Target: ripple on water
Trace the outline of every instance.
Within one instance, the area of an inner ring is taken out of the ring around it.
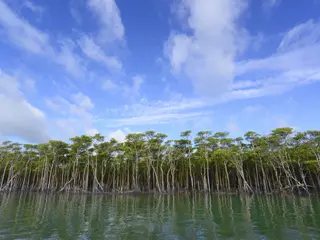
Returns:
[[[34,194],[28,197],[12,195],[5,201],[5,205],[1,205],[0,226],[0,238],[7,239],[124,239],[132,240],[141,239],[253,239],[320,239],[320,229],[318,225],[320,217],[320,201],[312,200],[297,198],[265,197],[261,196],[252,198],[246,197],[198,195],[192,197],[183,195],[175,196],[114,196],[110,197],[102,196],[69,196],[59,195],[52,197]]]

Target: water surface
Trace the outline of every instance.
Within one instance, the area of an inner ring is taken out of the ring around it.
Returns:
[[[126,239],[130,240],[157,239],[271,239],[279,240],[284,239],[320,239],[320,201],[318,197],[270,196],[246,196],[210,195],[201,194],[191,195],[182,194],[178,195],[156,196],[143,195],[139,196],[115,196],[58,194],[54,195],[34,194],[1,194],[0,199],[0,239]]]

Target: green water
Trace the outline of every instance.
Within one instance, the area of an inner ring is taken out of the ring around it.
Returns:
[[[148,239],[259,239],[320,239],[320,199],[316,197],[298,197],[288,196],[284,197],[258,196],[249,197],[206,195],[202,194],[194,195],[148,196],[149,195],[135,196],[61,195],[20,194],[2,195],[0,197],[0,239],[133,239],[141,240]]]

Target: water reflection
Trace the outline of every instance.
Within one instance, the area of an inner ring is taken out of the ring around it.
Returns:
[[[320,203],[317,197],[308,198],[288,196],[284,197],[266,196],[240,196],[193,194],[188,195],[184,194],[157,196],[144,195],[140,196],[128,196],[70,195],[9,194],[0,196],[0,239],[131,239],[265,239],[320,239]]]

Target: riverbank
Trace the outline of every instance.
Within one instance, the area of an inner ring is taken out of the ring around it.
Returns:
[[[85,195],[131,195],[135,196],[144,195],[163,195],[184,194],[191,195],[196,194],[200,194],[223,195],[253,195],[264,196],[271,195],[275,196],[280,195],[289,195],[302,196],[319,195],[318,191],[313,191],[311,190],[307,192],[302,190],[303,191],[277,191],[265,193],[260,191],[255,192],[231,191],[218,191],[220,192],[214,191],[209,192],[207,191],[197,191],[183,190],[179,190],[172,192],[165,192],[167,191],[159,192],[157,190],[151,191],[137,191],[139,190],[124,191],[120,192],[120,191],[107,192],[95,191],[86,191],[78,189],[74,190],[70,189],[65,191],[54,191],[50,190],[44,191],[40,191],[35,189],[33,190],[28,190],[4,191],[0,191],[0,193],[14,193],[18,194],[22,193],[57,194],[62,194]]]

